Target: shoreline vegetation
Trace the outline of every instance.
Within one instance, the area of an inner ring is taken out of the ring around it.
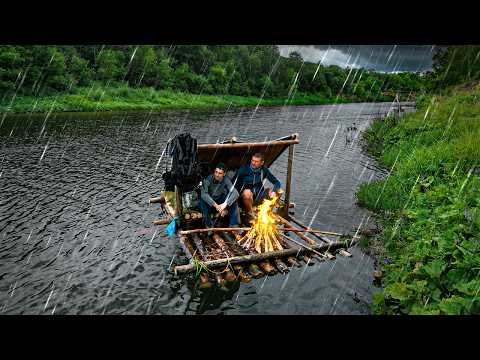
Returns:
[[[218,95],[195,94],[165,90],[156,90],[152,88],[132,88],[126,87],[108,87],[82,88],[76,89],[75,93],[66,93],[41,97],[27,96],[18,96],[8,103],[0,101],[0,113],[19,113],[58,112],[122,111],[137,110],[153,110],[189,108],[215,108],[269,106],[302,105],[320,105],[345,103],[366,102],[365,100],[352,96],[326,97],[319,94],[312,94],[296,93],[289,98],[260,98],[252,96]],[[385,96],[377,101],[392,101],[393,98]]]
[[[480,314],[480,85],[476,85],[452,88],[437,95],[432,94],[417,104],[417,111],[400,118],[389,117],[375,122],[363,135],[367,148],[390,173],[386,179],[362,184],[357,192],[358,204],[373,211],[382,229],[378,235],[365,239],[363,246],[367,246],[376,253],[383,275],[382,290],[373,296],[373,312],[379,314]]]
[[[419,73],[384,73],[369,69],[328,65],[306,62],[298,52],[291,52],[288,57],[281,56],[279,48],[274,45],[59,45],[52,46],[32,45],[26,46],[0,45],[0,112],[13,112],[139,110],[170,108],[190,108],[239,106],[314,105],[351,102],[374,102],[391,101],[395,93],[399,92],[407,99],[410,93],[420,94],[425,91],[429,77]]]

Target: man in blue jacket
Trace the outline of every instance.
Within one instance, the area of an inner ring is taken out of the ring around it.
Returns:
[[[274,192],[275,192],[281,188],[281,182],[270,172],[268,168],[264,167],[264,155],[261,153],[256,153],[252,156],[250,164],[239,167],[236,179],[236,186],[241,196],[246,211],[251,217],[253,214],[253,206],[254,202],[259,202],[267,197],[273,197]],[[273,185],[273,190],[264,187],[265,180],[269,180]]]
[[[230,227],[238,227],[238,206],[237,201],[239,194],[227,176],[225,176],[225,166],[222,162],[216,166],[214,174],[211,174],[203,180],[201,188],[201,197],[199,205],[203,215],[205,228],[212,228],[212,220],[210,219],[210,215],[215,209],[221,217],[225,216],[228,209],[229,217],[229,223]]]

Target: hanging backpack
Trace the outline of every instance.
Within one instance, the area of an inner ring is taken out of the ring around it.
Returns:
[[[199,173],[197,161],[197,140],[188,133],[176,135],[167,146],[168,153],[172,158],[171,178],[170,181],[176,185],[183,192],[191,191],[196,187],[199,181]]]

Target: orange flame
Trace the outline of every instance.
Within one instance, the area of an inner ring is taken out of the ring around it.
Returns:
[[[278,234],[277,228],[275,222],[275,217],[273,213],[273,208],[278,200],[278,194],[276,194],[270,199],[266,199],[258,206],[257,219],[252,222],[251,229],[247,232],[245,236],[237,241],[245,248],[249,248],[253,246],[258,253],[271,251],[282,250],[283,248],[277,238]]]

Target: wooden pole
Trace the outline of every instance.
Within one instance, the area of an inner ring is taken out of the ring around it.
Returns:
[[[290,217],[290,220],[303,228],[307,230],[311,230],[311,229],[293,217]],[[333,242],[332,241],[326,237],[322,237],[317,234],[314,231],[312,234],[316,237],[322,241],[329,243]],[[349,257],[353,255],[347,251],[340,249],[339,252],[342,256]],[[338,236],[344,236],[341,234],[339,234],[331,232],[321,232],[321,233]],[[359,238],[361,237],[356,236],[352,236],[352,238]]]
[[[233,232],[238,231],[250,230],[252,228],[246,227],[242,227],[244,228],[208,228],[196,229],[180,231],[179,234],[181,235],[185,235],[198,233],[202,233],[210,231],[214,232],[217,231],[229,231]]]
[[[286,187],[285,196],[284,211],[287,217],[288,215],[288,210],[290,205],[291,183],[294,155],[294,146],[293,144],[289,146],[289,150],[287,168],[287,172]]]
[[[324,258],[327,258],[327,256],[305,245],[295,240],[290,237],[286,236],[285,234],[281,234],[283,237],[290,241],[307,249],[320,256]]]
[[[151,222],[155,225],[163,225],[168,224],[172,221],[169,219],[158,219]]]
[[[232,265],[256,262],[277,257],[288,257],[293,255],[310,252],[313,250],[320,252],[329,249],[333,249],[344,246],[346,244],[342,242],[335,242],[331,244],[322,244],[312,245],[309,250],[304,247],[298,248],[291,248],[283,250],[271,252],[241,256],[238,256],[222,259],[208,261],[203,264],[208,268],[219,268],[224,267],[228,264]],[[195,271],[195,268],[193,264],[183,265],[177,266],[173,269],[176,275],[183,274]]]
[[[245,149],[260,148],[268,147],[272,145],[285,145],[298,144],[300,140],[297,139],[293,140],[285,140],[265,142],[251,143],[243,143],[211,144],[201,144],[197,145],[197,150],[213,150],[225,148]]]
[[[331,232],[318,230],[307,228],[308,229],[289,228],[282,228],[284,229],[279,229],[277,230],[296,232],[303,232],[312,233],[325,234],[338,236],[342,236],[342,234]],[[324,241],[326,240],[321,239]]]
[[[315,245],[318,243],[313,240],[309,238],[303,234],[299,232],[297,234],[298,236],[309,244],[311,245]],[[283,224],[288,226],[291,228],[295,228],[290,222],[278,215],[277,216],[277,217]],[[333,259],[336,257],[327,251],[325,254],[329,259]]]
[[[165,198],[164,196],[160,196],[160,197],[151,198],[149,199],[149,203],[165,203]]]
[[[181,213],[182,215],[183,206],[182,201],[182,197],[181,190],[177,187],[179,186],[175,186],[176,206],[176,214],[180,215]]]

